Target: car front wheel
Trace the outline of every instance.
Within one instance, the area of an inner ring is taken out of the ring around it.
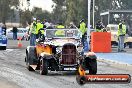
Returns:
[[[45,60],[43,59],[45,58],[41,58],[40,61],[40,74],[43,75],[47,75],[48,73],[48,66],[46,65],[49,63]]]

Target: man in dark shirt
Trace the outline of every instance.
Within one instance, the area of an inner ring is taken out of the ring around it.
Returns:
[[[17,38],[17,34],[18,30],[17,27],[13,27],[13,39],[16,40]]]
[[[96,24],[96,32],[103,32],[103,30],[102,30],[104,27],[102,22],[100,21],[99,20]]]

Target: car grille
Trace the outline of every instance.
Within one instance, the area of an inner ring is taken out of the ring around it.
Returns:
[[[65,65],[69,65],[76,64],[76,46],[73,44],[68,43],[70,44],[65,44],[62,49],[62,59],[61,64]]]

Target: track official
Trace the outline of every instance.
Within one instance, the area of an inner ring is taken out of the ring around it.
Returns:
[[[126,32],[126,28],[125,21],[123,19],[120,24],[119,22],[118,29],[118,52],[125,52],[124,49],[124,44]]]
[[[83,18],[80,22],[79,29],[82,35],[82,37],[81,41],[84,47],[85,37],[87,31],[86,29],[86,25]]]

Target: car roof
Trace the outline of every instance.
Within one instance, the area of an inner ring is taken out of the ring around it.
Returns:
[[[107,27],[118,27],[118,25],[116,24],[108,24]]]

